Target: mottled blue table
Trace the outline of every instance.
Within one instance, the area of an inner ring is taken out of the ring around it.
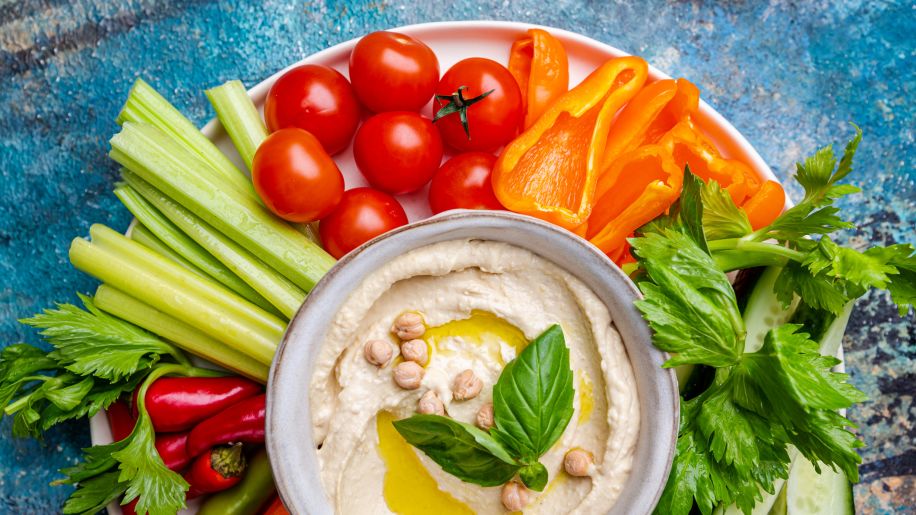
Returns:
[[[121,3],[98,0],[0,0],[0,273],[2,277],[2,344],[39,339],[15,321],[55,302],[75,301],[75,292],[92,292],[94,281],[70,268],[66,259],[69,242],[96,221],[125,228],[130,217],[110,192],[118,174],[106,155],[117,111],[134,77],[143,76],[200,124],[212,116],[201,90],[236,77],[250,86],[305,55],[373,30],[426,21],[470,19],[520,20],[573,30],[640,55],[672,75],[688,77],[699,85],[706,99],[741,130],[783,180],[788,177],[794,162],[827,142],[843,143],[852,133],[851,120],[866,132],[852,181],[865,191],[842,205],[859,223],[846,237],[855,245],[913,240],[916,223],[916,150],[913,133],[916,121],[916,9],[911,2],[734,2],[724,7],[717,2],[492,1],[480,2],[317,1],[263,1],[137,0]],[[914,318],[899,319],[885,296],[873,293],[858,303],[845,342],[852,381],[872,399],[850,411],[866,444],[855,501],[863,513],[891,513],[916,505],[916,383]],[[78,422],[50,432],[43,443],[11,439],[9,420],[0,425],[0,513],[47,513],[56,512],[69,490],[48,485],[60,467],[74,463],[80,447],[89,445],[88,424]]]

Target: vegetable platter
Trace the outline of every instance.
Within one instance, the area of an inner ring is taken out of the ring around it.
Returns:
[[[833,369],[852,302],[871,287],[889,289],[902,314],[911,308],[916,267],[912,244],[858,251],[837,246],[828,235],[851,224],[839,217],[831,201],[856,190],[839,182],[851,171],[859,130],[838,159],[828,146],[798,165],[796,177],[807,193],[791,208],[777,179],[751,145],[703,100],[690,80],[673,80],[638,58],[583,36],[557,29],[502,22],[446,22],[403,27],[337,45],[293,64],[247,91],[237,80],[206,91],[219,117],[199,131],[148,84],[137,81],[119,118],[120,132],[111,138],[111,157],[124,168],[115,193],[138,219],[127,237],[101,225],[73,241],[71,263],[105,282],[84,307],[63,306],[22,322],[38,327],[56,350],[49,354],[27,345],[8,347],[0,362],[1,395],[17,435],[34,435],[62,420],[91,416],[93,445],[83,464],[62,472],[78,488],[65,507],[66,513],[91,513],[122,498],[155,515],[199,509],[183,495],[213,493],[199,510],[209,513],[278,513],[262,443],[264,398],[255,382],[223,374],[225,369],[263,383],[279,338],[307,292],[340,256],[387,230],[451,208],[505,208],[552,222],[588,239],[631,275],[646,298],[636,304],[653,331],[655,346],[671,353],[682,386],[681,431],[669,481],[656,513],[805,513],[825,498],[846,507],[860,446],[841,411],[864,397]],[[157,390],[188,387],[206,381],[204,401],[180,421],[181,409],[157,411]],[[393,47],[407,52],[418,66],[389,70],[379,56]],[[184,477],[170,470],[167,436],[189,431],[177,448]],[[242,381],[218,396],[219,381]],[[118,409],[131,425],[116,423]]]

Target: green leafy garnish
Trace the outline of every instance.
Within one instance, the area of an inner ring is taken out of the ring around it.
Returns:
[[[539,492],[547,485],[548,471],[538,460],[559,439],[572,417],[574,392],[569,357],[562,330],[558,325],[553,325],[529,344],[516,358],[507,364],[493,388],[494,426],[489,434],[473,426],[438,415],[417,415],[392,423],[407,442],[423,451],[446,471],[464,481],[485,486],[496,486],[505,483],[517,474],[526,486]]]

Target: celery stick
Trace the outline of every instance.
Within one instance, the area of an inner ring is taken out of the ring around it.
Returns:
[[[100,226],[94,226],[92,243],[81,238],[74,239],[70,249],[70,260],[75,267],[190,325],[265,364],[269,364],[285,327],[281,320],[253,305],[211,280],[199,277],[114,231]]]
[[[193,354],[262,383],[266,383],[269,371],[269,367],[211,337],[189,325],[156,309],[113,287],[105,284],[99,286],[94,297],[94,301],[97,307],[117,317],[132,323],[156,334],[174,343],[181,348]]]
[[[209,276],[256,305],[268,311],[274,311],[273,306],[255,290],[173,224],[131,187],[126,185],[121,185],[114,189],[115,195],[119,198],[124,206],[150,231],[161,241]]]
[[[200,276],[206,276],[205,273],[166,245],[144,226],[138,222],[128,233],[129,238],[145,246]]]
[[[126,122],[140,122],[155,126],[184,148],[207,164],[207,168],[197,172],[216,176],[222,179],[221,183],[227,183],[238,192],[256,198],[252,185],[246,176],[205,136],[200,132],[196,126],[146,82],[138,78],[130,90],[128,97],[117,119],[117,124],[122,125]]]
[[[154,188],[150,184],[129,171],[123,171],[122,176],[128,184],[181,230],[259,292],[288,318],[292,317],[305,299],[305,292],[239,245]]]
[[[237,80],[232,80],[205,92],[223,127],[234,143],[239,154],[250,171],[255,152],[262,141],[267,137],[268,133],[260,115],[242,83]]]
[[[127,122],[111,140],[112,149],[110,155],[113,159],[192,212],[259,258],[305,291],[309,291],[334,263],[334,259],[305,236],[269,212],[255,200],[234,195],[196,171],[206,165],[159,130],[152,126]]]

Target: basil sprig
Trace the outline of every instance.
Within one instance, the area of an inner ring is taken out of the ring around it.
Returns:
[[[393,423],[397,431],[412,445],[420,449],[447,472],[466,482],[487,486],[498,486],[510,480],[517,474],[527,487],[537,491],[543,490],[548,480],[547,469],[537,460],[559,439],[572,417],[574,392],[569,357],[562,329],[557,325],[553,325],[528,345],[516,358],[506,365],[493,389],[494,426],[488,433],[468,424],[437,415],[416,415]]]

